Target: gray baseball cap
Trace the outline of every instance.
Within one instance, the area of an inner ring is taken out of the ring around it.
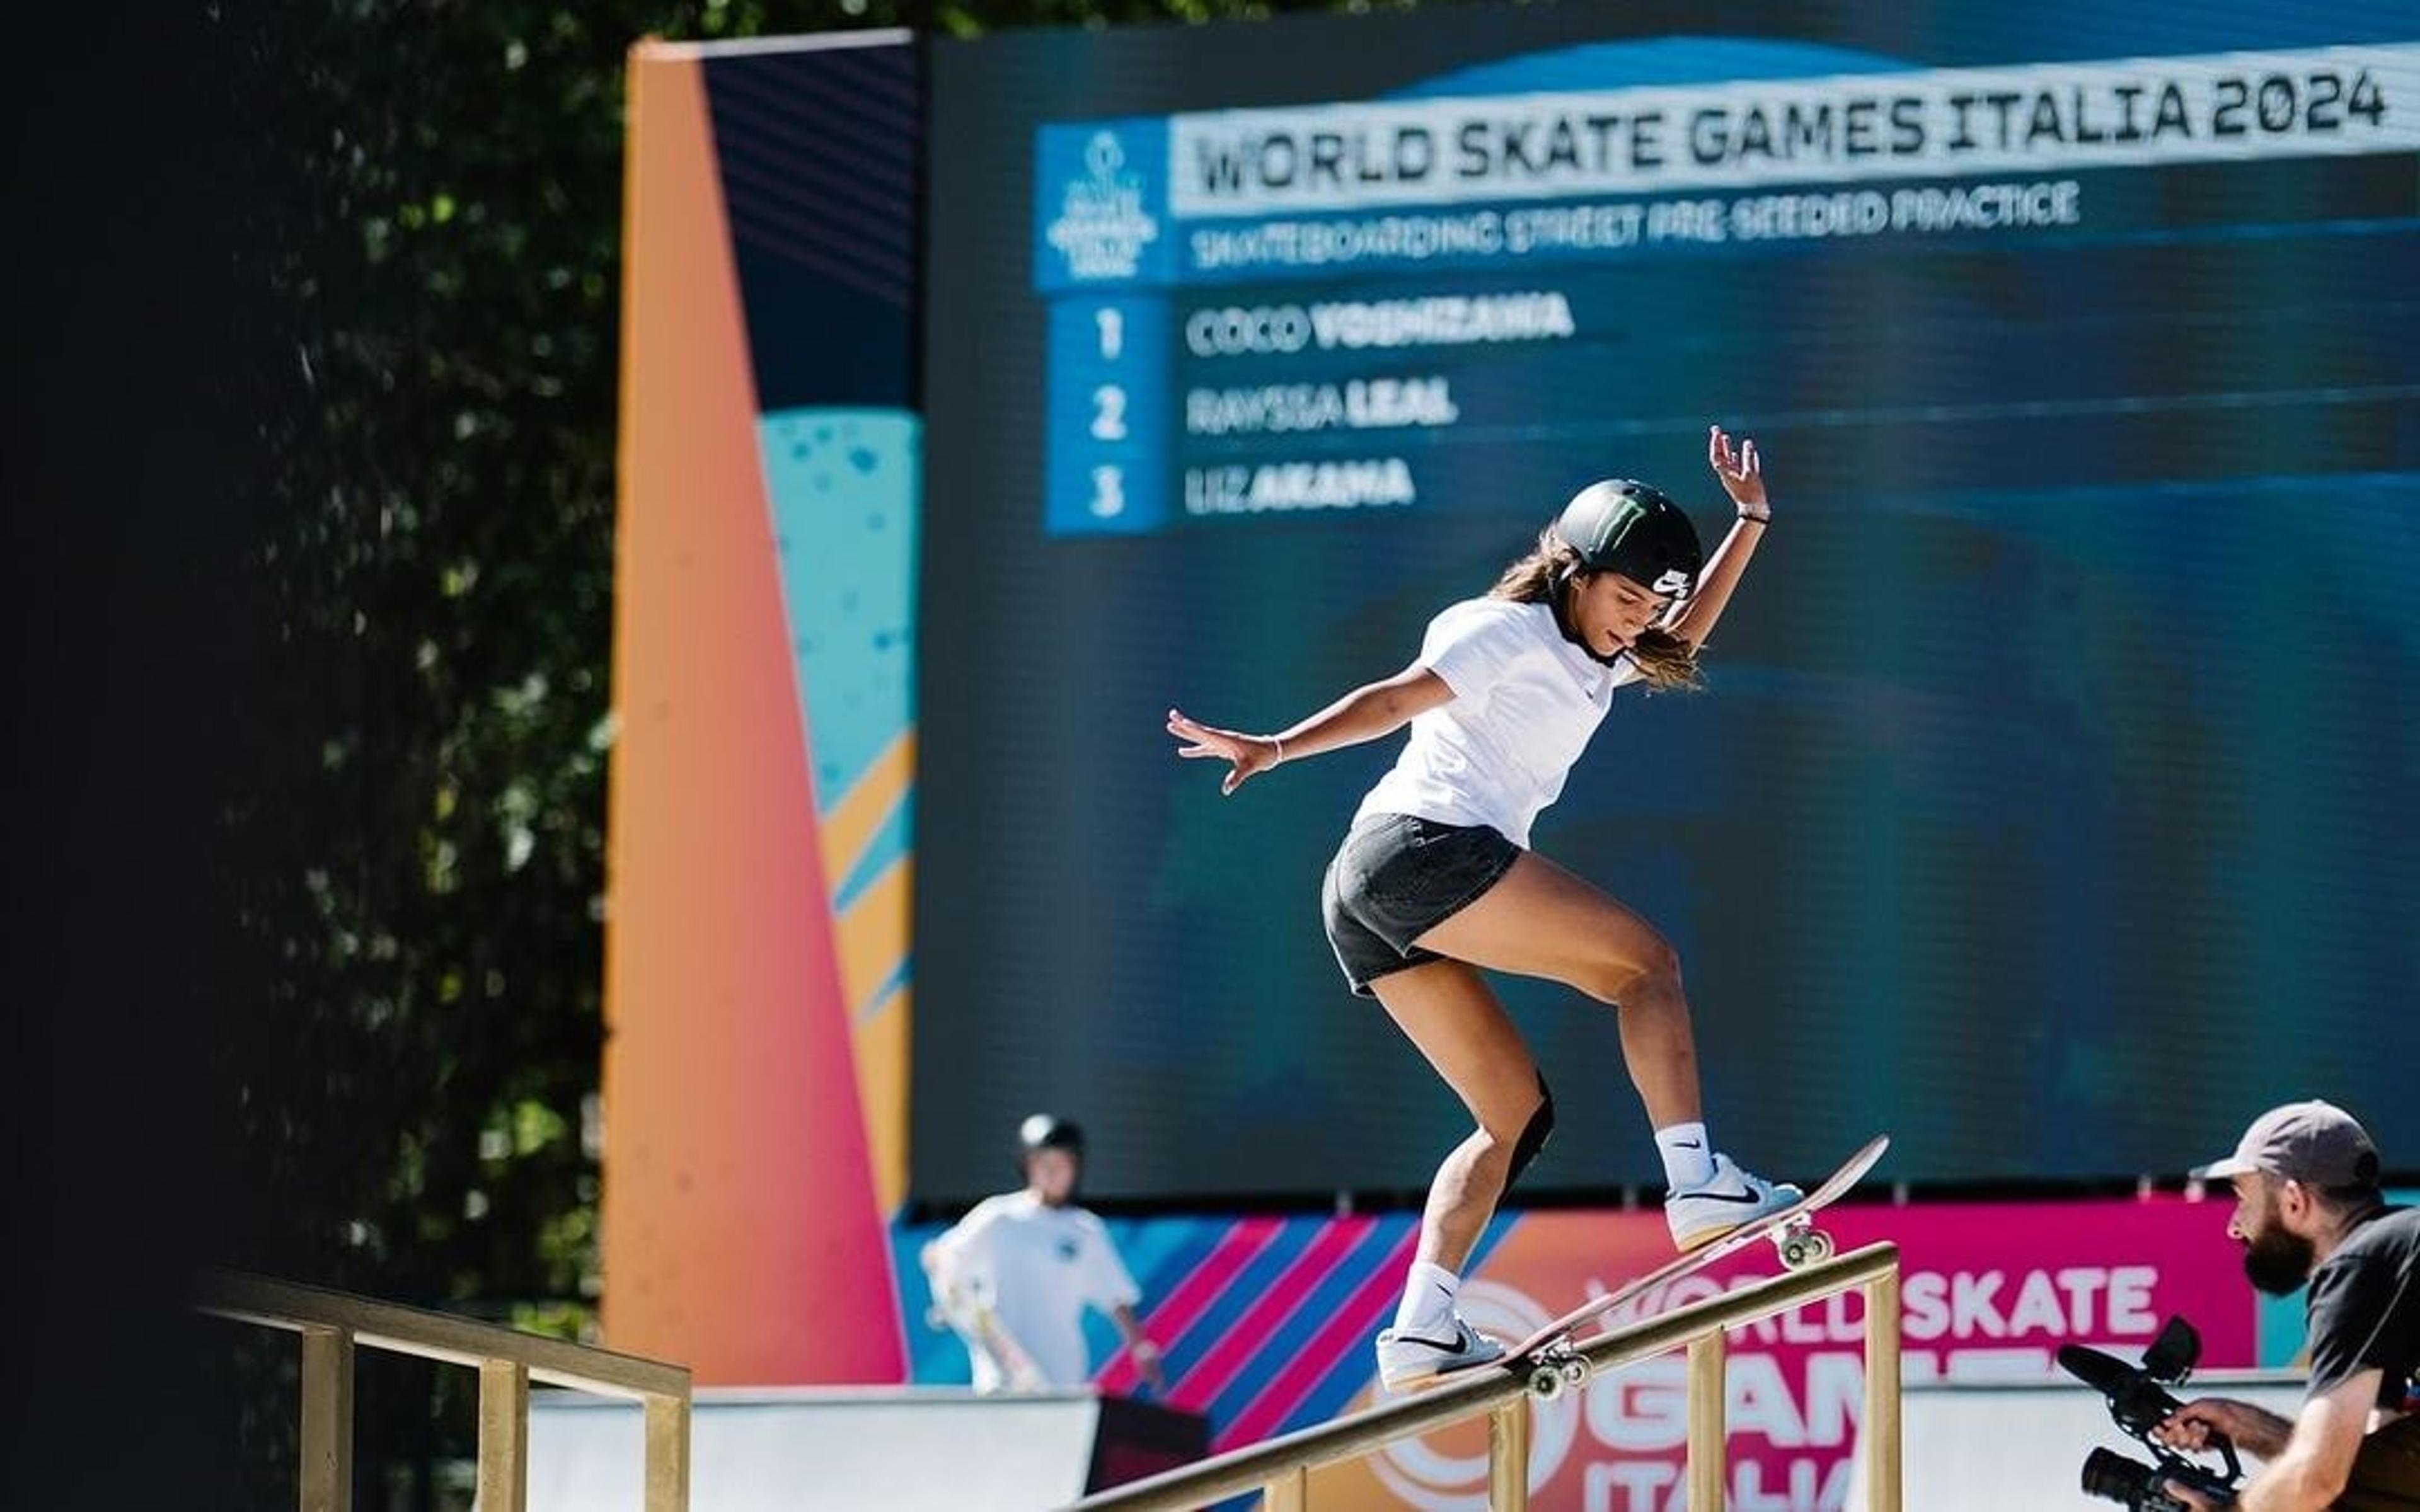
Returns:
[[[2262,1114],[2249,1126],[2230,1157],[2195,1168],[2191,1174],[2198,1179],[2226,1178],[2256,1170],[2286,1180],[2324,1187],[2366,1184],[2376,1181],[2380,1160],[2374,1143],[2361,1124],[2344,1110],[2323,1101],[2314,1100],[2281,1105]]]

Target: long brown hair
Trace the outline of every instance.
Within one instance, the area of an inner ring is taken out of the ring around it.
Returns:
[[[1550,529],[1542,532],[1535,549],[1507,566],[1490,592],[1490,596],[1524,603],[1549,604],[1560,623],[1569,624],[1568,586],[1582,573],[1577,551]],[[1658,691],[1696,689],[1704,686],[1696,645],[1658,626],[1643,631],[1626,654],[1651,687]]]

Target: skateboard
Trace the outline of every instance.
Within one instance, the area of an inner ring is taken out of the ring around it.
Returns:
[[[1039,1367],[1001,1322],[991,1304],[988,1286],[959,1273],[956,1268],[942,1260],[928,1272],[934,1301],[926,1313],[927,1326],[954,1333],[970,1352],[987,1352],[1001,1369],[1010,1391],[1040,1390],[1046,1383]]]
[[[1516,1376],[1525,1375],[1530,1391],[1544,1400],[1556,1398],[1566,1389],[1584,1386],[1593,1372],[1572,1346],[1578,1327],[1651,1289],[1687,1276],[1763,1239],[1774,1243],[1785,1270],[1798,1270],[1820,1262],[1835,1253],[1831,1237],[1812,1226],[1813,1215],[1843,1196],[1870,1170],[1889,1145],[1889,1135],[1878,1135],[1854,1153],[1839,1169],[1792,1206],[1747,1222],[1547,1323],[1490,1365]]]

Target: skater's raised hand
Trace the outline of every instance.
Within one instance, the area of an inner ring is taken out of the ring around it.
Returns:
[[[1761,458],[1753,440],[1742,439],[1735,450],[1732,439],[1717,424],[1710,427],[1709,462],[1718,480],[1741,515],[1761,520],[1770,517],[1770,506],[1761,471]]]
[[[1284,755],[1282,746],[1275,737],[1252,735],[1201,724],[1172,708],[1167,712],[1166,729],[1184,743],[1177,752],[1183,758],[1224,760],[1231,764],[1221,782],[1221,795],[1232,795],[1245,780],[1281,763]]]

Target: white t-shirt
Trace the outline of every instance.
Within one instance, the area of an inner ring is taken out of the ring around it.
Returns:
[[[985,1198],[938,1242],[942,1271],[988,1303],[1001,1329],[1024,1350],[1050,1386],[1081,1385],[1092,1375],[1082,1317],[1087,1306],[1106,1312],[1137,1304],[1140,1295],[1097,1216],[1078,1207],[1048,1207],[1026,1190]],[[1009,1383],[1006,1367],[985,1350],[972,1347],[973,1384],[978,1392],[999,1391]]]
[[[1627,660],[1607,668],[1563,636],[1550,605],[1489,598],[1460,601],[1430,622],[1418,660],[1452,688],[1454,699],[1412,719],[1409,739],[1393,768],[1370,791],[1355,818],[1399,812],[1455,825],[1492,826],[1525,849],[1535,816],[1560,794],[1567,775],[1604,717],[1612,690],[1641,676]]]

